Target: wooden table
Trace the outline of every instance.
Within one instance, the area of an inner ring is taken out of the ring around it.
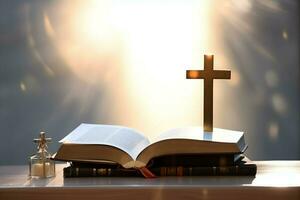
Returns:
[[[102,199],[106,200],[115,199],[142,199],[203,199],[207,200],[212,199],[252,199],[256,200],[261,199],[281,199],[290,200],[295,199],[300,200],[300,161],[256,161],[258,168],[258,172],[255,178],[253,177],[168,177],[152,179],[136,178],[63,178],[62,169],[65,165],[63,164],[57,165],[57,172],[55,178],[47,179],[32,179],[28,178],[28,166],[0,166],[0,200],[19,199],[25,200],[28,199],[33,200],[37,199],[41,200],[70,199],[74,200],[81,199]]]

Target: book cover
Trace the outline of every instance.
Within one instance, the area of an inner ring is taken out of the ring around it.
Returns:
[[[240,159],[235,161],[234,165],[228,165],[208,166],[207,164],[203,165],[183,166],[160,165],[158,163],[148,166],[148,170],[152,172],[156,176],[255,176],[257,170],[257,166],[248,159],[246,158],[242,160]],[[127,169],[116,163],[102,164],[96,163],[88,163],[74,162],[68,167],[64,168],[64,177],[143,177],[143,175],[138,169],[130,168],[132,169]],[[171,164],[164,162],[159,163],[162,164]],[[242,156],[238,158],[244,158]],[[170,158],[175,158],[174,156]],[[184,157],[181,158],[184,159]]]

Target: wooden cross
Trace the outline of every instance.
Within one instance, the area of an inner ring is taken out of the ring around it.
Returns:
[[[186,73],[186,78],[189,79],[204,79],[204,131],[211,132],[213,131],[213,80],[216,79],[230,79],[231,75],[231,71],[223,70],[214,70],[213,67],[213,55],[204,55],[204,70],[187,70]]]

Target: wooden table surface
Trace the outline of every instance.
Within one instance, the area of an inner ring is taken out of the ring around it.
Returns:
[[[62,170],[65,164],[56,164],[56,177],[48,179],[30,179],[28,176],[28,166],[0,166],[0,200],[19,199],[25,200],[28,199],[32,200],[37,199],[45,200],[50,199],[70,199],[74,200],[79,199],[131,199],[203,199],[207,200],[212,199],[284,199],[288,200],[295,199],[300,200],[300,161],[255,161],[258,167],[258,171],[256,177],[165,177],[153,179],[135,178],[65,178],[64,180]]]

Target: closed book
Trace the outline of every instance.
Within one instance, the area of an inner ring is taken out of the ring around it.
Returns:
[[[176,166],[178,167],[171,166],[161,167],[149,168],[150,171],[157,176],[255,176],[257,169],[256,164],[243,164],[239,165],[231,166],[207,167],[188,167]],[[104,168],[88,167],[71,166],[64,168],[64,177],[143,177],[139,170],[135,169],[113,168]]]
[[[233,166],[244,158],[243,154],[178,154],[174,155],[167,155],[156,157],[150,160],[148,167],[155,168],[162,166],[172,166],[193,167],[201,167],[222,166]]]
[[[172,166],[193,167],[199,167],[222,166],[233,166],[241,163],[245,156],[242,154],[186,154],[178,154],[174,155],[167,155],[156,157],[150,160],[146,168],[157,168],[161,166]],[[73,167],[78,167],[83,168],[87,167],[94,168],[122,168],[122,165],[111,161],[107,161],[103,160],[103,161],[94,162],[82,161],[75,161],[71,162]]]
[[[158,176],[255,176],[257,169],[256,165],[254,164],[247,164],[245,165],[226,166],[214,167],[163,167],[150,169],[151,172]]]
[[[135,169],[115,168],[105,168],[85,167],[76,167],[71,166],[64,168],[63,173],[63,174],[65,178],[70,177],[143,177],[143,175],[139,172],[140,171]]]

